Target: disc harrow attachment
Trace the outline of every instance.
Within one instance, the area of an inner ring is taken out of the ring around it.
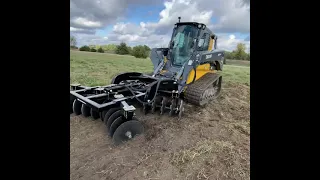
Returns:
[[[74,113],[76,116],[82,114],[83,116],[93,120],[100,118],[106,126],[107,133],[113,140],[115,144],[120,144],[120,141],[126,141],[133,138],[137,135],[143,133],[144,129],[142,124],[136,116],[135,112],[138,107],[146,114],[150,112],[155,113],[159,111],[159,114],[169,114],[170,116],[179,115],[181,107],[180,105],[183,100],[179,98],[178,87],[176,81],[169,79],[159,79],[139,73],[126,73],[116,77],[112,80],[112,84],[105,86],[89,87],[78,85],[71,85],[70,98],[70,113]]]
[[[117,76],[112,80],[112,84],[105,86],[89,87],[78,85],[71,85],[70,98],[70,111],[77,115],[81,114],[85,117],[90,117],[92,120],[100,118],[106,126],[107,133],[113,140],[118,145],[120,140],[126,141],[143,132],[143,125],[137,118],[135,113],[136,108],[140,108],[143,114],[151,113],[160,115],[177,116],[179,120],[183,116],[184,108],[184,100],[199,105],[206,104],[210,99],[214,99],[219,95],[221,87],[221,76],[214,74],[210,74],[206,75],[198,81],[187,87],[186,92],[179,92],[177,82],[169,78],[160,77],[155,77],[139,73],[125,73]]]

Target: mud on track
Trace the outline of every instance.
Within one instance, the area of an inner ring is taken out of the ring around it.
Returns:
[[[70,115],[70,177],[72,180],[79,179],[87,180],[96,179],[117,179],[126,180],[157,179],[161,180],[182,179],[250,179],[250,147],[250,91],[250,87],[242,84],[228,82],[223,85],[222,93],[220,97],[217,101],[211,103],[204,108],[196,107],[186,104],[184,118],[178,121],[177,117],[169,118],[168,115],[161,116],[157,114],[149,114],[145,116],[137,117],[143,122],[146,131],[145,134],[123,145],[116,147],[112,145],[111,138],[107,136],[107,132],[104,125],[100,119],[94,121],[90,118],[85,118],[81,116]]]

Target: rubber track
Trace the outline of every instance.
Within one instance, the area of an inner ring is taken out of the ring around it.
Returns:
[[[219,74],[213,73],[208,73],[206,74],[192,84],[187,86],[187,88],[185,92],[185,100],[190,103],[196,105],[201,106],[200,99],[201,101],[201,97],[207,88],[211,86],[220,76]],[[204,105],[203,103],[202,105]]]

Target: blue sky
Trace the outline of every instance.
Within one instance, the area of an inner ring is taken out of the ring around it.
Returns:
[[[159,14],[164,7],[162,6],[164,5],[140,5],[130,4],[126,10],[126,17],[125,22],[132,22],[138,24],[142,21],[147,21],[156,22],[159,18]]]
[[[244,0],[146,0],[70,0],[70,33],[77,38],[78,46],[94,44],[104,44],[125,42],[131,46],[145,44],[151,47],[156,47],[163,46],[169,42],[174,23],[177,22],[177,17],[181,15],[181,21],[195,21],[205,23],[212,31],[218,35],[219,48],[230,51],[234,49],[238,43],[244,43],[249,50],[250,46],[250,9],[250,1]],[[158,42],[160,38],[164,42]]]

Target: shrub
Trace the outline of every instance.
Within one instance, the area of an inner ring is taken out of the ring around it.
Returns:
[[[78,50],[83,51],[90,51],[90,47],[85,45],[85,46],[80,47],[80,49]]]
[[[144,47],[146,50],[147,51],[151,51],[151,49],[146,45],[144,45]]]
[[[117,45],[113,44],[108,44],[106,45],[101,45],[101,47],[102,47],[104,51],[109,51],[109,52],[113,51],[114,53],[115,49],[116,51]]]
[[[100,47],[98,50],[99,53],[104,53],[104,50]]]
[[[128,46],[128,51],[131,56],[132,54],[132,47]]]
[[[148,57],[148,53],[147,49],[143,46],[140,45],[138,46],[133,47],[132,51],[132,55],[137,58],[146,58]]]
[[[78,47],[76,46],[70,46],[70,49],[78,49]]]
[[[89,51],[93,52],[97,52],[98,51],[94,48],[90,48],[92,49]]]
[[[120,43],[119,47],[118,45],[117,47],[115,53],[116,51],[116,54],[124,55],[125,54],[129,54],[129,49],[126,44],[127,43],[122,43],[124,42]]]

